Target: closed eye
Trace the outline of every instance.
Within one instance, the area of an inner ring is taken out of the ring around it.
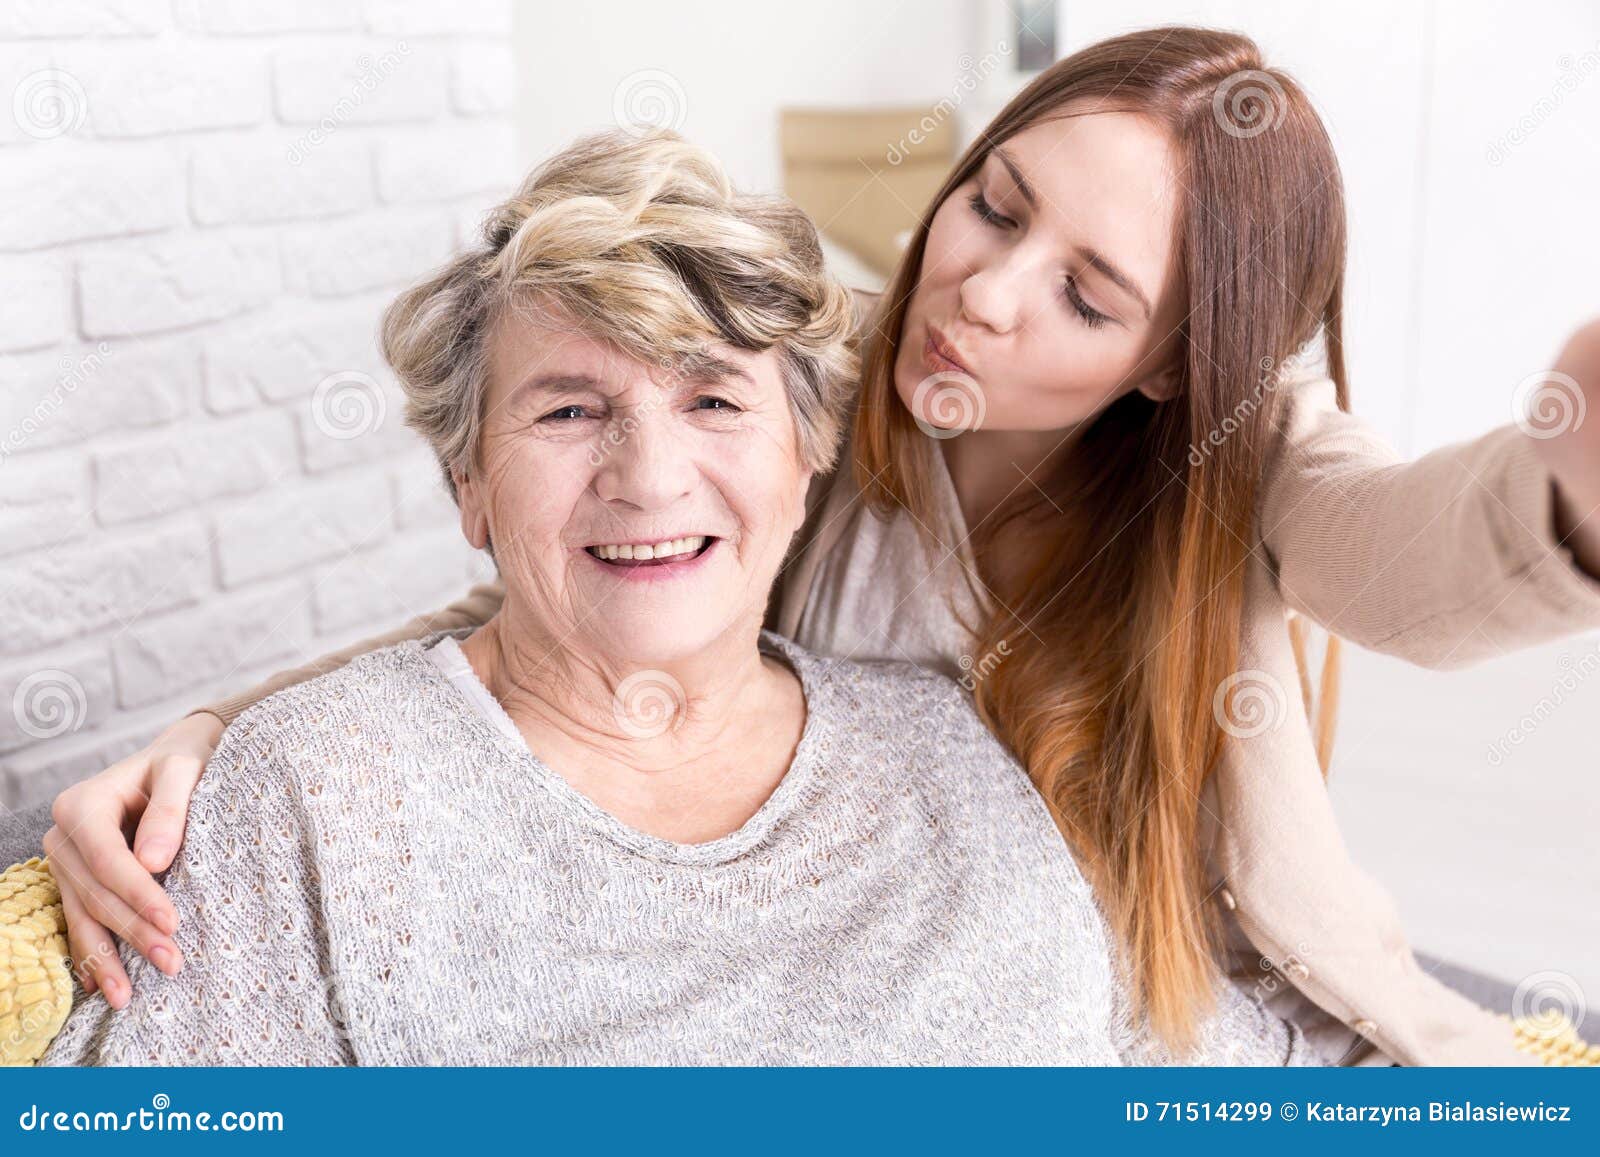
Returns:
[[[969,198],[969,205],[977,216],[986,223],[1001,228],[1015,227],[1016,221],[999,213],[984,196],[981,190],[975,190]]]
[[[1067,277],[1064,286],[1064,293],[1072,308],[1091,329],[1102,328],[1111,318],[1089,306],[1080,293],[1074,278]]]

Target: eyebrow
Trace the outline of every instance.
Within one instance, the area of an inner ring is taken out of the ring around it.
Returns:
[[[556,393],[566,390],[589,389],[598,389],[601,384],[600,380],[590,375],[584,374],[550,372],[533,375],[516,386],[507,398],[520,394],[536,392]]]
[[[1122,289],[1142,307],[1146,320],[1150,319],[1152,312],[1151,306],[1145,295],[1135,283],[1100,253],[1090,248],[1079,246],[1079,252],[1090,265]]]
[[[731,361],[711,355],[698,355],[687,360],[679,376],[689,382],[713,382],[728,379],[737,379],[751,386],[755,385],[754,379],[741,367]],[[513,392],[534,391],[552,393],[572,389],[604,389],[605,381],[590,374],[554,371],[535,374],[518,385]]]
[[[1101,253],[1091,247],[1079,246],[1077,251],[1089,265],[1129,295],[1142,307],[1146,320],[1150,319],[1153,311],[1148,298],[1134,281]],[[1038,204],[1037,195],[1016,164],[1001,145],[991,150],[1005,168],[1029,208],[1036,211]]]

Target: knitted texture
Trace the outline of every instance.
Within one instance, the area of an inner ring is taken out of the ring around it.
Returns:
[[[1501,1014],[1502,1018],[1510,1022],[1515,1034],[1515,1048],[1539,1057],[1543,1065],[1559,1067],[1600,1067],[1600,1044],[1589,1044],[1579,1037],[1577,1027],[1566,1013],[1553,1009],[1537,1014],[1514,1018]]]
[[[124,950],[134,994],[125,1010],[112,1011],[98,992],[76,1008],[42,1064],[919,1064],[1323,1064],[1298,1031],[1219,977],[1218,1004],[1195,1053],[1174,1059],[1129,1015],[1096,899],[1024,772],[982,725],[956,683],[904,664],[831,661],[767,634],[762,648],[788,661],[803,682],[808,716],[792,765],[772,796],[739,830],[705,844],[681,845],[628,828],[482,716],[414,641],[379,651],[259,703],[229,727],[192,801],[186,838],[165,885],[178,911],[186,968],[173,979]]]
[[[58,888],[43,861],[36,857],[0,872],[0,1066],[28,1065],[40,1057],[68,1016],[73,994],[63,916]]]

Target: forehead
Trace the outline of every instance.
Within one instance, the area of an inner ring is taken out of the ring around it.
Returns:
[[[637,359],[563,313],[547,308],[522,307],[506,310],[495,322],[489,337],[489,373],[491,397],[502,397],[535,376],[561,375],[591,379],[607,390],[618,392],[637,386],[667,386],[678,378],[666,365]],[[753,354],[718,342],[704,347],[710,369],[694,361],[678,363],[676,367],[701,379],[717,377],[716,362],[743,372],[759,387],[782,388],[777,355],[774,349]]]
[[[1068,107],[1068,115],[1030,126],[1000,146],[1038,195],[1037,225],[1059,233],[1066,244],[1090,246],[1100,250],[1146,286],[1161,285],[1169,268],[1175,219],[1179,203],[1173,145],[1167,132],[1149,118],[1128,112],[1098,112],[1082,105]],[[985,160],[984,174],[1004,187],[1011,182],[999,157],[992,154]]]

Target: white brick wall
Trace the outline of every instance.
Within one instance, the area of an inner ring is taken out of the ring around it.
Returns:
[[[447,602],[488,569],[461,540],[431,457],[402,423],[400,397],[376,350],[376,322],[395,291],[450,254],[481,213],[513,180],[510,0],[7,0],[0,10],[0,563],[0,805],[26,807],[127,753],[195,704]]]

